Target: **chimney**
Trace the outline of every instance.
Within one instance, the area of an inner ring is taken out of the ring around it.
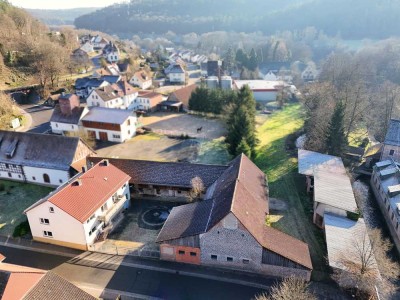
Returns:
[[[59,104],[60,108],[62,114],[68,116],[72,114],[72,112],[75,108],[80,106],[80,101],[78,97],[74,94],[70,95],[64,95],[60,96],[59,100]]]
[[[82,173],[85,173],[87,170],[87,166],[83,166],[82,169]]]
[[[103,164],[105,165],[103,166],[109,166],[109,160],[107,159],[105,159]]]

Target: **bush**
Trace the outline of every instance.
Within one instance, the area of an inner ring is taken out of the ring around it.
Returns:
[[[13,233],[13,237],[21,237],[31,233],[30,226],[28,221],[25,221],[16,226]]]
[[[360,218],[360,214],[358,211],[357,213],[351,212],[347,212],[347,218],[351,220],[356,221]]]

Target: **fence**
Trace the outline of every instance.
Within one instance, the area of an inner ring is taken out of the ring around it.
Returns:
[[[91,251],[105,254],[118,255],[128,255],[138,257],[140,257],[158,259],[160,258],[160,251],[157,249],[136,248],[134,247],[126,247],[113,244],[109,244],[103,243],[102,245],[94,246],[93,249],[90,249]]]

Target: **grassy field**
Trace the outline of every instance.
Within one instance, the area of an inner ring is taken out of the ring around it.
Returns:
[[[209,141],[204,141],[199,144],[198,154],[194,162],[194,163],[211,164],[219,164],[226,165],[231,161],[232,157],[228,152],[227,145],[224,140],[224,138],[219,138]]]
[[[52,190],[51,188],[28,184],[0,180],[0,235],[7,236],[12,234],[16,226],[22,222],[26,221],[26,217],[23,213],[24,210],[37,201],[48,194]]]
[[[305,191],[305,181],[297,172],[297,155],[296,151],[290,152],[286,150],[286,138],[291,134],[296,132],[302,128],[304,124],[304,114],[300,104],[294,104],[286,107],[270,116],[265,123],[258,128],[258,137],[260,141],[254,161],[267,175],[270,189],[270,197],[281,199],[287,202],[288,206],[288,210],[284,212],[271,212],[268,222],[273,227],[304,241],[309,245],[312,261],[315,269],[314,276],[318,278],[324,278],[326,265],[326,250],[322,232],[313,225],[311,217],[311,212],[312,204],[311,200]]]

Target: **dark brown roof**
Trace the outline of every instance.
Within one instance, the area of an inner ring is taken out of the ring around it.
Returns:
[[[31,300],[44,299],[48,300],[52,299],[57,300],[69,300],[73,299],[86,300],[92,300],[97,299],[74,285],[60,276],[49,270],[44,277],[37,283],[35,287],[31,289],[27,295],[22,299],[27,300]]]
[[[216,225],[225,217],[231,212],[258,242],[261,246],[308,268],[313,269],[307,244],[288,235],[265,225],[265,219],[268,212],[268,200],[266,180],[265,174],[243,154],[233,160],[225,171],[209,189],[206,194],[206,199],[201,202],[174,208],[157,238],[157,242],[170,240],[207,232]]]
[[[72,114],[70,115],[66,115],[62,114],[61,110],[59,105],[56,105],[56,106],[51,117],[50,122],[64,123],[69,124],[73,124],[78,125],[80,119],[84,110],[84,107],[76,107],[72,110]]]
[[[191,180],[197,176],[201,178],[206,188],[213,184],[218,177],[223,173],[227,166],[215,165],[209,165],[185,163],[165,162],[161,162],[140,160],[118,159],[107,158],[109,162],[127,174],[131,177],[131,182],[137,184],[150,184],[164,186],[169,186],[191,188]],[[88,157],[88,162],[95,164],[104,159],[99,157]]]
[[[57,135],[39,134],[35,133],[3,131],[0,130],[0,161],[6,163],[43,168],[63,170],[69,170],[72,163],[75,162],[77,156],[77,149],[81,147],[85,147],[80,141],[79,137],[69,137]],[[13,149],[16,150],[12,153],[8,152]],[[91,149],[88,152],[94,153]],[[11,157],[7,154],[12,154]]]
[[[138,97],[147,98],[149,99],[158,97],[162,97],[162,94],[155,92],[152,91],[140,90],[138,94]]]
[[[100,98],[104,101],[109,101],[126,95],[130,95],[136,93],[138,90],[125,81],[119,81],[119,82],[109,85],[95,89]]]
[[[185,105],[188,105],[189,101],[189,99],[193,91],[197,88],[196,84],[193,84],[177,90],[171,94],[168,100],[181,102]]]

